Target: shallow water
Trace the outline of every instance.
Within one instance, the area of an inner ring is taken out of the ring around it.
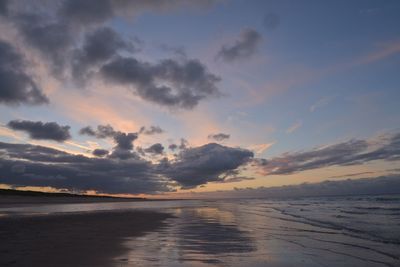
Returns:
[[[227,200],[165,201],[122,203],[66,204],[52,205],[41,205],[13,208],[0,208],[0,215],[8,216],[52,213],[59,212],[81,212],[99,210],[132,209],[152,209],[171,213],[176,216],[167,220],[166,226],[155,232],[136,238],[126,238],[124,245],[129,248],[129,253],[115,258],[115,266],[400,266],[400,196],[375,196],[369,197],[311,198],[284,200]]]

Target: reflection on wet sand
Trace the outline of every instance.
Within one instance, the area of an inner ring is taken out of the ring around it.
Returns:
[[[241,253],[253,251],[254,249],[250,235],[245,231],[241,230],[234,224],[225,224],[217,219],[219,217],[211,217],[208,209],[203,209],[199,208],[194,210],[186,210],[181,216],[182,221],[177,233],[180,236],[178,244],[178,248],[185,254],[184,257],[191,255],[202,255],[207,256],[207,261],[208,261],[217,254],[232,253]],[[217,258],[213,259],[213,261],[218,262]],[[216,215],[218,213],[211,213]]]
[[[316,202],[308,201],[292,203],[284,201],[248,200],[234,200],[230,201],[205,201],[196,206],[168,209],[175,217],[167,219],[167,227],[142,237],[132,238],[123,244],[131,251],[124,257],[124,263],[117,266],[268,266],[272,267],[295,266],[377,266],[395,267],[400,263],[399,245],[386,238],[386,231],[400,229],[392,224],[385,213],[385,217],[380,217],[375,214],[369,214],[365,221],[381,220],[380,225],[371,226],[367,223],[361,223],[359,218],[342,217],[337,215],[352,209],[361,203],[356,203],[321,200]],[[380,239],[370,233],[379,233]],[[372,228],[369,232],[362,230],[364,228]],[[359,230],[350,232],[353,228]]]
[[[252,239],[249,233],[238,228],[233,220],[234,218],[233,214],[219,210],[215,208],[200,207],[196,208],[177,209],[173,212],[176,217],[168,220],[169,227],[158,233],[153,233],[141,238],[130,240],[125,244],[130,247],[132,252],[127,263],[125,263],[133,266],[138,265],[145,265],[152,261],[152,266],[174,266],[178,265],[189,266],[196,266],[206,264],[217,264],[222,262],[221,258],[225,254],[237,254],[250,252],[255,250]]]

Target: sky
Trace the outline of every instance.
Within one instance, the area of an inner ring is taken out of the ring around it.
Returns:
[[[0,0],[0,187],[95,194],[113,194],[168,197],[239,191],[244,195],[271,187],[300,186],[310,183],[325,185],[325,181],[395,179],[400,172],[400,74],[400,2],[395,0],[373,1],[318,1],[194,0],[190,1],[138,0],[55,0],[10,1]],[[314,191],[324,191],[316,185]]]

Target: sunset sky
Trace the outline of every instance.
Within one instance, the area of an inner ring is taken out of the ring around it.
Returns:
[[[317,1],[215,0],[147,0],[129,1],[125,0],[11,1],[0,0],[0,186],[76,192],[169,196],[184,193],[291,185],[336,180],[400,175],[400,2],[395,0],[376,1],[360,0]]]

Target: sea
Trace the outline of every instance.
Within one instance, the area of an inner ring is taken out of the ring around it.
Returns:
[[[268,266],[276,267],[293,266],[385,266],[393,267],[400,266],[400,195],[377,196],[328,197],[288,199],[235,199],[213,200],[183,200],[105,203],[37,205],[0,208],[0,216],[26,216],[43,214],[116,210],[150,210],[166,212],[175,215],[166,220],[165,226],[158,230],[139,237],[127,237],[123,242],[128,252],[114,259],[115,266]]]

